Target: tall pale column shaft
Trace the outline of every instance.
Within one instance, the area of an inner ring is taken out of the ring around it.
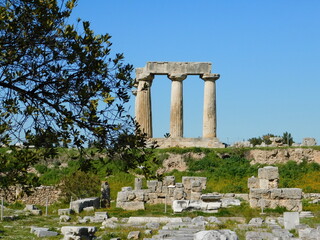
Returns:
[[[221,76],[218,74],[204,74],[201,78],[205,81],[204,88],[204,99],[203,120],[203,138],[216,138],[217,134],[216,133],[217,122],[216,111],[216,92],[215,81]]]
[[[140,129],[146,134],[148,138],[152,138],[152,118],[151,99],[151,95],[150,91],[152,80],[153,79],[149,79],[145,80],[138,80],[138,85],[136,93],[136,97],[135,110],[136,120],[140,126]]]
[[[175,138],[176,137],[183,137],[183,85],[182,81],[186,78],[186,75],[178,74],[171,74],[167,77],[172,80],[171,93],[171,101],[170,122],[170,133],[171,137]]]

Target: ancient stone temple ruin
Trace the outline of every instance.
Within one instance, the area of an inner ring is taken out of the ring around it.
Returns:
[[[170,129],[170,138],[159,138],[155,139],[160,147],[171,147],[175,146],[184,147],[215,147],[220,148],[225,146],[218,141],[216,131],[217,127],[216,106],[216,89],[215,82],[221,75],[211,73],[211,63],[203,62],[148,62],[145,67],[136,69],[136,85],[137,89],[136,94],[135,113],[137,122],[139,123],[142,130],[149,138],[153,138],[152,131],[152,120],[151,97],[151,86],[155,75],[167,75],[172,82],[171,91]],[[189,75],[199,75],[204,82],[203,126],[203,134],[202,138],[183,138],[183,82],[187,77]]]
[[[249,196],[250,206],[254,208],[260,207],[261,208],[269,208],[284,207],[290,211],[302,211],[302,201],[301,203],[302,195],[302,190],[299,188],[278,188],[279,176],[278,167],[267,166],[258,170],[258,178],[252,177],[248,179],[248,187],[250,190]]]

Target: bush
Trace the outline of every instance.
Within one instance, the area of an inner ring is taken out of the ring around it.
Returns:
[[[99,178],[93,174],[87,173],[80,171],[78,171],[74,173],[67,176],[63,178],[59,187],[60,188],[62,197],[65,202],[69,202],[70,198],[75,199],[90,197],[99,196],[100,194],[100,187],[101,183]]]

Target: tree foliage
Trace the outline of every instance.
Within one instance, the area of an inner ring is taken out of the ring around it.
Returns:
[[[113,146],[112,150],[110,153],[111,157],[110,160],[115,161],[119,168],[120,167],[122,171],[127,172],[130,170],[136,170],[138,173],[143,175],[146,179],[150,179],[161,178],[161,176],[157,174],[157,169],[159,168],[160,162],[159,158],[155,154],[154,150],[158,147],[157,142],[149,142],[146,134],[141,131],[140,126],[136,123],[135,132],[130,132],[126,131],[121,134],[118,139]]]
[[[103,147],[111,143],[128,123],[124,104],[129,101],[129,91],[132,85],[131,72],[133,68],[128,64],[124,64],[122,54],[111,55],[111,49],[110,34],[96,35],[91,28],[89,22],[80,20],[74,25],[67,23],[77,0],[60,1],[52,0],[0,0],[0,146],[22,141],[27,145],[33,145],[37,147],[52,148],[59,146],[75,146],[81,149],[89,139],[96,139],[99,147]],[[16,150],[17,158],[9,160],[6,154],[0,154],[1,163],[0,170],[0,186],[5,187],[10,183],[15,185],[18,176],[23,184],[28,174],[26,169],[37,161],[38,157],[25,158],[34,154],[35,150],[28,149]],[[17,174],[10,173],[10,169],[14,169]],[[24,153],[25,157],[20,155]]]
[[[121,128],[121,120],[125,120],[123,104],[129,100],[128,90],[132,87],[130,73],[133,66],[123,64],[123,54],[116,54],[114,58],[109,57],[111,48],[110,35],[95,35],[88,22],[78,20],[77,26],[66,23],[77,1],[69,0],[59,8],[57,0],[0,0],[0,115],[0,126],[1,142],[6,144],[11,139],[20,139],[25,136],[25,141],[42,141],[48,139],[48,132],[51,137],[58,141],[80,146],[87,141],[88,137],[98,138],[100,143],[105,144],[117,133],[117,129]]]

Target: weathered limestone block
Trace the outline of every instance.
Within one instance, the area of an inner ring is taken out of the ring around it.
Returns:
[[[298,188],[281,188],[277,189],[272,189],[271,192],[270,198],[273,199],[302,199],[302,190]]]
[[[241,204],[240,200],[239,199],[231,198],[225,198],[221,199],[222,206],[221,204],[221,206],[225,208],[231,206],[240,206]]]
[[[68,208],[69,209],[58,209],[58,215],[70,215],[72,213],[72,209]]]
[[[97,228],[95,227],[75,226],[65,226],[61,228],[61,232],[64,236],[63,240],[80,239],[87,239],[89,240],[94,239],[94,235],[97,230]]]
[[[302,189],[298,188],[281,188],[282,192],[283,198],[296,199],[302,199]]]
[[[211,210],[219,210],[217,209],[221,208],[222,204],[221,202],[206,202],[208,203],[202,202],[206,204],[206,210],[210,211]]]
[[[250,189],[249,198],[250,199],[254,198],[255,199],[259,199],[263,198],[265,199],[269,199],[271,194],[271,190],[267,189],[262,189],[258,188],[260,189]]]
[[[135,182],[134,187],[135,190],[141,190],[142,188],[142,179],[140,178],[135,178]]]
[[[175,190],[174,188],[173,197],[175,200],[180,200],[184,199],[186,195],[183,188],[176,188]]]
[[[269,189],[269,180],[267,179],[259,179],[259,188],[262,189]]]
[[[284,212],[283,216],[284,218],[284,225],[285,229],[290,230],[295,229],[296,226],[300,224],[299,212]]]
[[[183,188],[184,187],[183,183],[176,183],[175,187],[176,185],[176,188]]]
[[[125,192],[127,193],[127,197],[128,201],[133,201],[136,197],[135,192],[133,191],[127,191],[129,192]]]
[[[117,197],[117,202],[124,202],[128,201],[127,194],[127,192],[120,191],[122,192],[118,192]]]
[[[162,187],[163,185],[161,181],[159,181],[157,182],[156,191],[157,193],[161,193],[162,191]]]
[[[173,212],[175,213],[179,213],[186,209],[187,209],[188,206],[190,201],[188,200],[174,200],[172,206]]]
[[[162,188],[161,192],[165,194],[168,194],[168,189],[170,189],[166,186],[162,186]]]
[[[279,167],[267,166],[266,167],[258,169],[258,178],[261,179],[265,179],[270,180],[279,179],[279,175],[278,168]]]
[[[148,194],[145,194],[147,193],[143,190],[138,190],[134,191],[134,193],[136,197],[136,201],[146,201],[144,202],[148,201]]]
[[[148,190],[149,188],[151,191],[152,192],[156,192],[156,190],[158,182],[157,180],[148,180],[147,183]]]
[[[188,207],[184,210],[195,210],[197,211],[202,210],[202,206],[203,208],[202,203],[204,202],[200,201],[194,201],[190,200]]]
[[[130,210],[134,211],[137,210],[145,210],[144,202],[117,202],[116,207],[119,208],[123,208],[125,210]]]
[[[51,231],[47,230],[39,230],[34,232],[37,237],[46,237],[57,236],[58,234],[58,232]]]
[[[221,198],[222,200],[222,196],[221,194],[209,193],[207,194],[202,194],[201,196],[201,200],[208,202],[216,201],[220,201]]]
[[[191,192],[190,199],[191,200],[196,200],[196,201],[201,199],[201,192]]]
[[[97,209],[100,207],[100,199],[97,197],[93,197],[91,198],[87,198],[74,201],[70,202],[70,207],[74,212],[79,213],[85,208],[87,207],[91,207],[91,206]]]
[[[71,217],[67,215],[60,215],[59,220],[61,222],[69,222],[71,219]]]
[[[281,199],[283,200],[278,200],[279,202],[278,201],[278,206],[284,207],[289,211],[296,211],[301,212],[302,210],[302,204],[301,200],[285,199]]]
[[[131,231],[130,233],[129,231],[129,235],[128,233],[127,239],[132,239],[136,240],[139,239],[140,235],[140,231]]]
[[[165,176],[163,180],[163,186],[175,185],[175,177],[173,176]]]
[[[250,177],[252,178],[248,178],[248,187],[249,189],[254,188],[259,188],[259,179],[254,177]]]
[[[238,238],[237,234],[234,232],[230,230],[210,230],[206,231],[201,231],[194,234],[194,240],[202,240],[204,239],[209,240],[220,239],[233,240],[237,240]]]

